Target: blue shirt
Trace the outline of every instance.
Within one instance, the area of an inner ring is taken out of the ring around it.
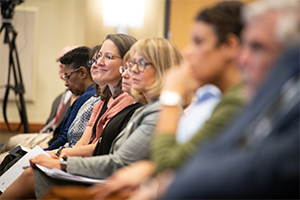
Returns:
[[[194,101],[185,111],[185,115],[181,116],[180,121],[179,119],[176,135],[176,141],[180,144],[184,143],[191,139],[194,134],[196,134],[199,129],[203,126],[206,121],[210,117],[212,112],[216,106],[219,102],[222,94],[220,90],[214,85],[210,84],[206,84],[197,90],[196,95]]]
[[[91,84],[85,92],[73,102],[72,106],[70,106],[66,117],[60,130],[60,134],[58,139],[53,142],[48,148],[47,148],[43,150],[51,150],[59,148],[61,146],[65,145],[68,141],[67,134],[69,127],[72,123],[76,116],[80,108],[91,96],[95,95],[95,90],[93,84]]]
[[[100,97],[97,97],[93,96],[83,104],[79,110],[76,117],[70,126],[68,130],[68,138],[69,146],[71,147],[73,146],[79,141],[83,134],[86,128],[86,126],[88,122],[89,121],[93,111],[93,107],[95,103],[99,101]]]

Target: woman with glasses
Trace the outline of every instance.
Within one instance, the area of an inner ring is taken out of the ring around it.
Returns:
[[[94,82],[100,85],[102,83],[100,90],[100,101],[94,104],[93,108],[93,112],[90,119],[80,140],[75,145],[73,148],[65,148],[60,151],[59,155],[60,157],[73,156],[92,156],[93,152],[103,130],[103,129],[111,118],[120,111],[129,105],[134,104],[134,98],[127,93],[123,93],[121,86],[122,80],[121,74],[119,72],[119,67],[123,64],[122,59],[125,54],[136,41],[136,39],[131,36],[123,34],[109,34],[103,42],[100,50],[95,55],[93,59],[88,63],[91,67],[91,74]],[[51,152],[52,156],[58,151],[56,150]]]
[[[134,100],[135,98],[135,103],[129,105],[116,114],[107,124],[103,130],[100,138],[101,142],[97,142],[97,144],[93,152],[93,156],[97,156],[109,154],[110,149],[113,141],[118,135],[126,126],[131,117],[135,111],[137,109],[147,103],[144,96],[140,93],[140,95],[133,96]],[[119,71],[122,76],[122,88],[123,92],[125,92],[131,95],[131,77],[128,70],[128,62],[130,58],[129,52],[127,52],[123,59],[123,66],[119,66]]]
[[[157,117],[160,109],[160,105],[158,99],[162,87],[163,79],[166,69],[179,64],[181,60],[181,56],[177,47],[167,40],[162,38],[153,38],[139,41],[133,45],[130,51],[130,55],[132,61],[128,68],[121,68],[122,71],[129,72],[132,80],[132,94],[142,93],[148,101],[147,105],[136,110],[125,128],[118,135],[114,140],[108,154],[86,158],[78,157],[67,157],[66,165],[62,165],[65,170],[70,173],[93,178],[101,179],[106,178],[114,173],[118,169],[127,166],[136,161],[150,158],[150,143],[156,124]],[[27,198],[34,196],[34,193],[38,199],[44,195],[49,188],[55,185],[78,185],[78,183],[50,178],[37,169],[30,168],[25,170],[19,179],[15,182],[3,193],[4,197]],[[62,169],[59,160],[39,155],[30,161],[34,164],[41,164],[49,168],[57,168]],[[25,189],[23,182],[28,182]],[[17,195],[14,191],[18,191]]]

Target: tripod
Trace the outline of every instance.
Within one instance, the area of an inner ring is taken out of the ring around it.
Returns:
[[[12,19],[7,19],[3,18],[3,24],[0,30],[0,35],[3,30],[5,30],[4,44],[6,42],[9,46],[9,61],[8,78],[6,88],[6,90],[3,102],[3,114],[5,122],[7,125],[9,131],[11,131],[11,129],[8,120],[7,121],[6,108],[10,89],[12,89],[16,92],[14,93],[19,96],[19,106],[17,102],[17,105],[18,109],[21,120],[21,122],[17,130],[19,130],[22,124],[23,124],[25,133],[29,133],[30,131],[27,118],[25,103],[23,95],[25,91],[22,79],[21,71],[20,66],[18,55],[15,43],[16,38],[17,34],[12,25],[11,24]],[[14,86],[10,85],[11,71],[13,71],[13,75],[15,84]],[[10,39],[10,35],[12,36]]]

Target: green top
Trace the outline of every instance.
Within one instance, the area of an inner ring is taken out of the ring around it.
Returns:
[[[176,142],[176,138],[175,134],[156,134],[152,142],[152,160],[156,166],[156,173],[160,172],[167,169],[174,169],[179,167],[198,147],[206,142],[210,138],[218,133],[220,129],[225,127],[231,118],[238,112],[245,102],[243,92],[242,85],[243,84],[239,83],[226,92],[219,103],[215,108],[212,113],[210,118],[206,121],[200,130],[187,142],[183,144],[179,144]]]

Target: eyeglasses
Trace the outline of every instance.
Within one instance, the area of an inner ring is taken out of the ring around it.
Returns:
[[[119,68],[119,72],[122,74],[126,72],[127,70],[128,75],[130,73],[130,69],[128,65],[128,64],[123,65],[125,66],[120,66]]]
[[[112,55],[108,54],[104,54],[104,56],[102,53],[98,53],[93,59],[88,61],[88,66],[91,67],[95,62],[96,64],[97,60],[102,58],[103,56],[104,61],[107,62],[108,62],[115,59],[116,58],[122,58],[119,56]]]
[[[147,65],[152,65],[152,63],[147,63],[143,61],[138,62],[130,61],[129,64],[129,71],[132,71],[132,69],[136,64],[137,66],[137,68],[139,72],[143,72],[145,69]]]
[[[65,74],[67,75],[62,76],[63,80],[69,80],[70,76],[74,73],[80,70],[80,68],[79,68],[75,70],[70,72],[71,73]]]

